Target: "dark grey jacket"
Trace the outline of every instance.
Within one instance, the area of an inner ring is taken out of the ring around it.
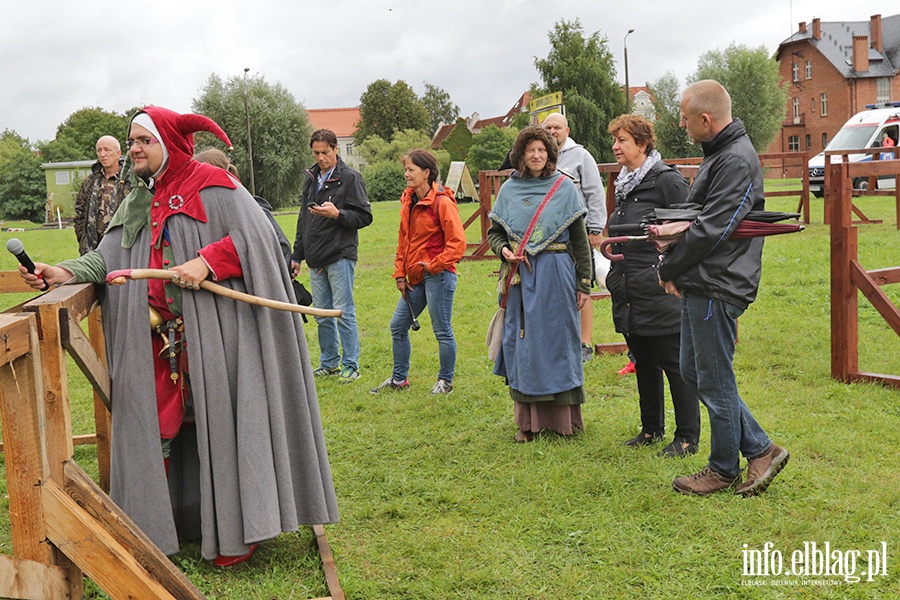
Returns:
[[[735,240],[730,238],[735,228],[751,210],[764,210],[763,175],[758,156],[740,120],[736,119],[710,141],[703,143],[704,158],[700,166],[687,201],[701,206],[703,210],[681,239],[664,257],[659,268],[660,278],[665,281],[674,281],[678,289],[684,293],[722,300],[744,309],[755,300],[760,279],[763,242],[761,237]]]
[[[308,170],[304,185],[293,250],[292,259],[298,263],[305,260],[310,268],[322,268],[342,258],[358,260],[358,230],[372,223],[372,212],[362,177],[357,171],[347,166],[339,156],[334,171],[321,190],[316,191],[320,167],[316,165]],[[311,203],[321,204],[327,201],[332,202],[341,212],[337,219],[314,215],[308,211]]]
[[[658,280],[657,268],[659,261],[659,254],[654,245],[647,242],[637,241],[613,246],[613,252],[624,254],[624,260],[613,261],[606,279],[606,287],[610,291],[613,303],[612,312],[616,331],[626,335],[656,336],[674,334],[680,332],[680,300],[675,296],[667,295]],[[650,169],[639,184],[623,199],[617,198],[616,206],[609,219],[610,226],[640,223],[655,208],[667,208],[674,204],[684,203],[689,193],[689,186],[677,168],[658,161]]]

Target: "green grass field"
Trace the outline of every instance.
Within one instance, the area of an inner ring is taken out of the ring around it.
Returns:
[[[362,346],[362,378],[347,387],[332,380],[317,382],[342,522],[326,528],[344,592],[351,599],[514,599],[900,598],[900,482],[895,461],[900,440],[900,391],[874,385],[846,385],[830,379],[829,231],[822,223],[822,201],[813,200],[813,223],[803,233],[767,238],[760,296],[741,319],[735,367],[742,396],[773,440],[791,451],[791,462],[762,497],[748,499],[722,493],[704,499],[673,493],[671,479],[703,468],[708,450],[708,423],[703,409],[701,454],[685,459],[658,458],[658,448],[628,449],[621,444],[640,430],[635,378],[615,375],[626,360],[621,356],[601,356],[586,365],[585,433],[569,440],[544,435],[531,444],[513,444],[512,404],[502,380],[492,374],[483,340],[486,326],[495,309],[495,261],[462,262],[453,320],[459,350],[454,393],[434,398],[429,394],[437,372],[437,349],[426,310],[420,331],[411,333],[413,348],[410,391],[372,396],[368,391],[390,374],[392,359],[388,324],[398,296],[391,277],[398,219],[397,203],[375,203],[373,226],[363,230],[355,290]],[[305,529],[265,543],[250,563],[222,572],[200,559],[197,545],[187,545],[173,560],[209,598],[299,599],[327,595],[311,532]],[[763,550],[767,541],[783,558],[783,570],[790,570],[792,555],[807,543],[830,544],[836,567],[847,573],[853,551],[861,551],[854,575],[870,569],[865,551],[887,548],[886,574],[851,583],[840,576],[746,575],[744,550]],[[858,205],[885,223],[860,227],[860,259],[866,270],[897,266],[900,236],[891,198],[861,198]],[[873,308],[860,297],[860,367],[866,371],[900,375],[900,343]],[[73,230],[0,233],[0,242],[18,236],[34,259],[52,263],[77,254]],[[75,433],[92,432],[89,389],[77,372],[70,368]],[[595,342],[620,341],[611,324],[609,300],[595,301]],[[78,446],[75,459],[90,473],[96,471],[94,448]],[[771,210],[794,210],[796,198],[769,200]],[[10,554],[8,521],[0,519],[0,547]],[[313,322],[305,329],[314,360],[319,355]],[[295,215],[277,217],[292,239]],[[12,295],[0,299],[8,307],[30,296]],[[900,302],[897,285],[884,288],[895,303]],[[14,269],[13,258],[7,254],[0,269]],[[88,598],[106,597],[87,583]],[[460,205],[464,219],[476,205]],[[469,229],[470,242],[478,238],[475,225]]]

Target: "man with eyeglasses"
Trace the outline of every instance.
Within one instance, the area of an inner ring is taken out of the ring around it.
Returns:
[[[97,140],[96,147],[97,162],[92,165],[91,172],[83,180],[75,202],[75,212],[74,227],[79,247],[79,253],[83,254],[96,248],[118,206],[131,189],[131,185],[121,171],[124,160],[119,142],[114,136],[104,135]]]
[[[262,541],[305,524],[336,523],[338,515],[308,351],[299,315],[227,300],[199,288],[202,281],[209,278],[228,288],[279,301],[295,301],[276,233],[251,194],[222,169],[193,160],[193,132],[208,130],[230,147],[228,137],[213,121],[200,115],[178,114],[160,107],[147,107],[132,119],[127,145],[133,165],[133,190],[115,214],[97,250],[53,267],[36,262],[35,276],[19,270],[31,287],[71,282],[104,282],[108,271],[130,268],[169,269],[177,275],[171,280],[136,280],[106,289],[102,308],[111,381],[112,429],[111,496],[166,555],[179,552],[179,539],[201,539],[201,554],[217,566],[230,566],[248,560]]]

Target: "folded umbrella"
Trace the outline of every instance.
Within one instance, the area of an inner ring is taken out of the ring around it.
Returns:
[[[622,260],[625,255],[610,252],[609,245],[637,241],[652,241],[660,252],[665,252],[680,239],[684,232],[688,230],[701,211],[693,206],[686,205],[680,208],[654,209],[646,220],[640,223],[615,226],[609,228],[610,234],[614,236],[603,241],[599,249],[602,254],[611,260]],[[772,211],[752,211],[737,225],[730,239],[741,239],[797,232],[803,230],[805,226],[794,223],[779,223],[779,221],[799,218],[800,214]]]

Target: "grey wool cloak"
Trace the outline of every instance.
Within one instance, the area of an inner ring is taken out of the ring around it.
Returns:
[[[299,524],[332,523],[338,521],[337,507],[308,351],[299,315],[234,301],[203,290],[183,292],[182,305],[196,427],[184,426],[173,447],[168,480],[164,469],[159,432],[149,318],[147,281],[134,279],[121,286],[108,286],[103,303],[103,319],[112,384],[112,441],[111,496],[163,552],[170,555],[179,551],[179,538],[202,537],[202,557],[212,559],[218,554],[232,556],[246,554],[249,545],[298,528]],[[197,250],[230,235],[240,258],[244,277],[219,281],[228,288],[276,300],[293,302],[293,294],[277,239],[263,212],[244,188],[208,187],[199,191],[209,221],[205,223],[177,213],[166,220],[176,265],[197,257]],[[142,226],[131,244],[135,231],[119,225],[108,230],[97,251],[107,270],[148,267],[151,239],[148,226]],[[86,275],[70,268],[80,259],[65,264],[80,280],[97,280],[97,274]]]

